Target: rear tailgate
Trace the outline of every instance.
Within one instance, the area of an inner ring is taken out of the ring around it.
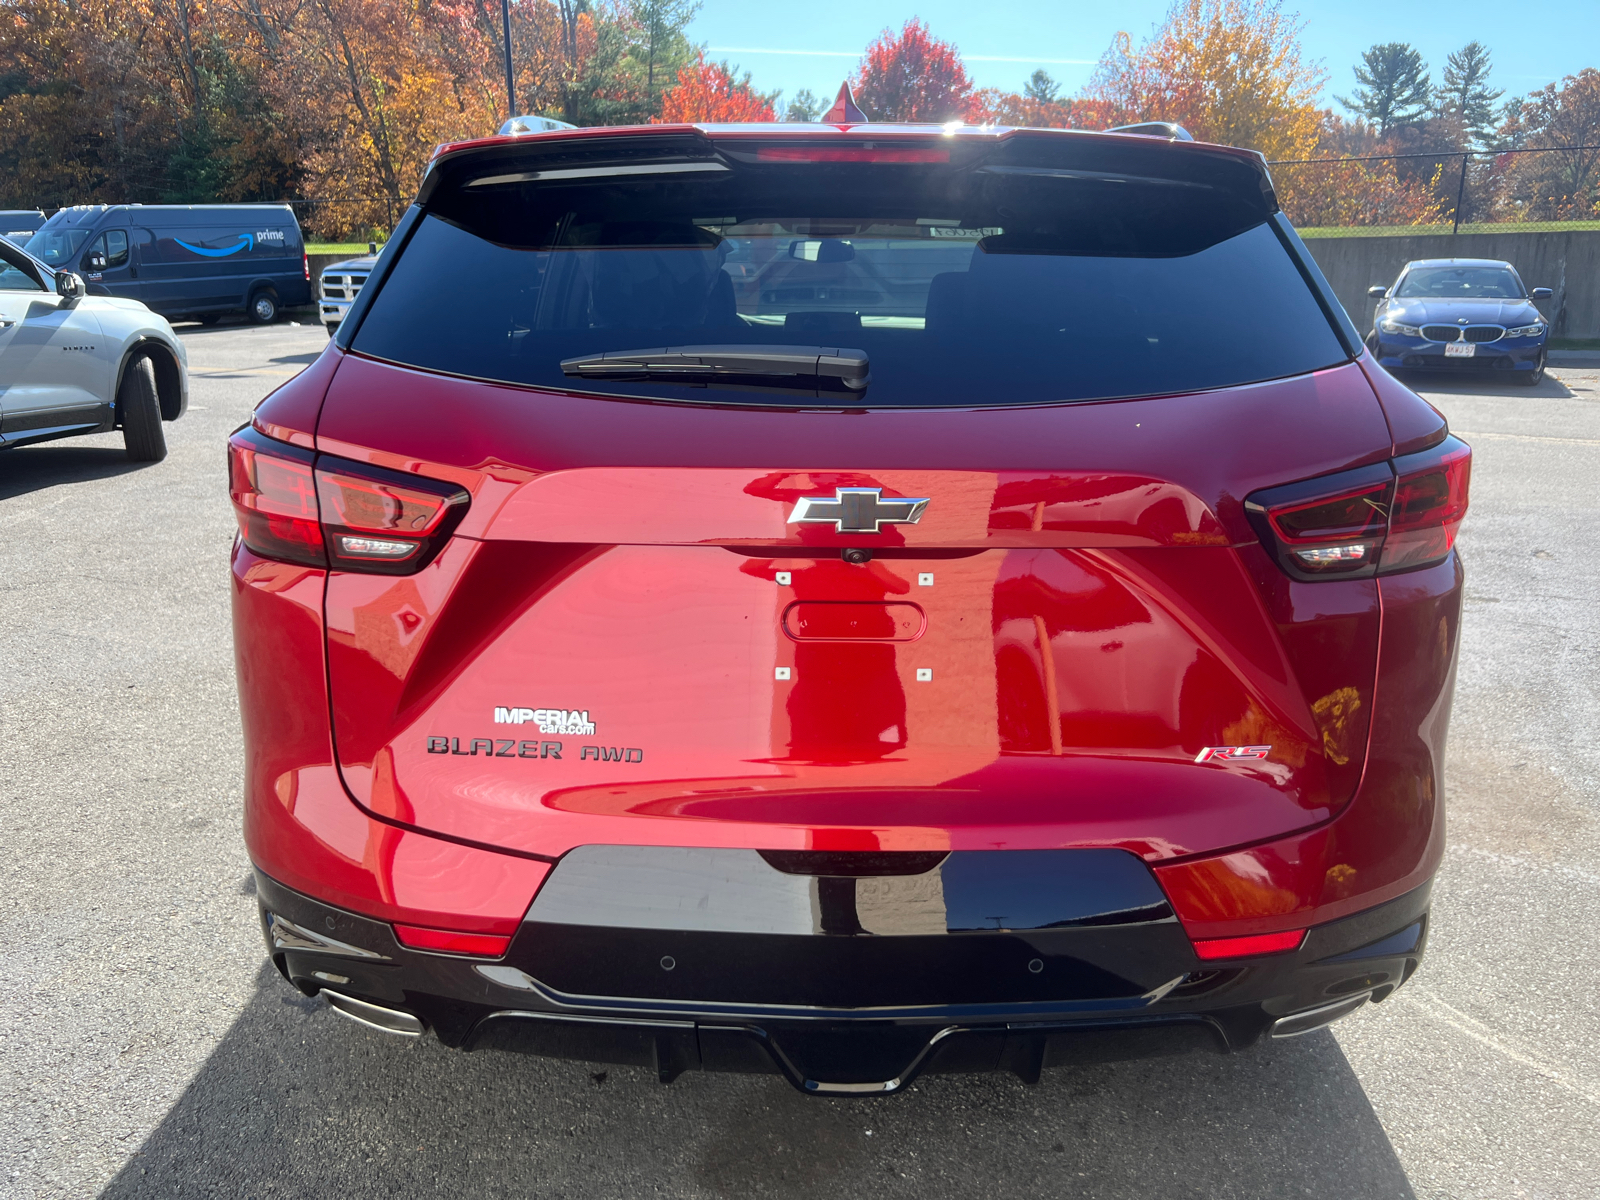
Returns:
[[[1157,859],[1263,839],[1327,819],[1354,793],[1364,752],[1378,642],[1375,581],[1291,582],[1266,558],[1239,507],[1247,491],[1383,458],[1390,447],[1382,412],[1357,365],[1212,394],[1053,408],[849,413],[696,409],[547,393],[427,375],[350,356],[333,382],[318,431],[323,451],[457,481],[473,494],[471,510],[441,557],[413,577],[331,574],[327,594],[329,667],[339,765],[354,797],[380,816],[467,840],[552,856],[584,842],[911,849],[1119,845]],[[847,488],[872,489],[887,513],[894,498],[928,500],[919,521],[868,534],[792,521],[802,501],[838,502]],[[1196,762],[1217,746],[1271,746],[1265,756]],[[874,552],[864,565],[840,557],[851,546]]]

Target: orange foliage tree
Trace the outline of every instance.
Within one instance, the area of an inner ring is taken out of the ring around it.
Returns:
[[[1119,33],[1083,96],[1104,105],[1117,124],[1167,119],[1182,124],[1198,139],[1252,148],[1272,159],[1308,158],[1316,145],[1320,115],[1314,103],[1327,74],[1301,54],[1299,36],[1303,26],[1298,17],[1283,12],[1280,0],[1177,0],[1149,39],[1135,49],[1127,33]]]
[[[973,88],[957,51],[951,44],[933,39],[927,25],[912,17],[897,35],[885,29],[867,51],[850,83],[855,100],[871,119],[882,121],[913,122],[942,122],[961,118],[967,113]]]
[[[702,51],[697,56],[696,61],[680,70],[675,85],[664,94],[658,123],[712,123],[771,122],[776,120],[772,96],[754,91],[748,71],[740,79],[726,63],[707,62]]]

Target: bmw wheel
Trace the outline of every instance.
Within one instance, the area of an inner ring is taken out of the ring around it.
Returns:
[[[278,300],[276,294],[269,289],[264,289],[251,296],[249,308],[249,316],[253,323],[264,325],[272,323],[278,315]]]
[[[156,382],[152,363],[148,357],[142,356],[130,361],[117,394],[117,409],[121,419],[127,457],[134,462],[155,462],[164,459],[167,453]]]
[[[1547,354],[1542,349],[1534,368],[1530,371],[1517,373],[1517,380],[1522,386],[1531,387],[1537,386],[1544,379]]]

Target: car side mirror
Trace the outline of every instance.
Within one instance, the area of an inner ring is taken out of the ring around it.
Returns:
[[[1531,290],[1531,297],[1535,300],[1547,300],[1553,298],[1553,290],[1546,287],[1536,287]]]
[[[1367,290],[1367,295],[1372,298],[1381,299],[1387,295],[1388,289],[1385,285],[1372,285]]]
[[[102,271],[106,269],[107,263],[107,259],[105,254],[100,252],[91,252],[87,258],[87,268],[92,271]]]
[[[79,299],[86,295],[86,286],[83,279],[77,274],[66,271],[58,271],[55,275],[55,290],[58,295],[70,300]]]

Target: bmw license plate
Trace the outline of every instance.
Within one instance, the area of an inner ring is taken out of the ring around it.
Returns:
[[[1465,342],[1451,342],[1445,344],[1444,357],[1474,357],[1477,344]]]

